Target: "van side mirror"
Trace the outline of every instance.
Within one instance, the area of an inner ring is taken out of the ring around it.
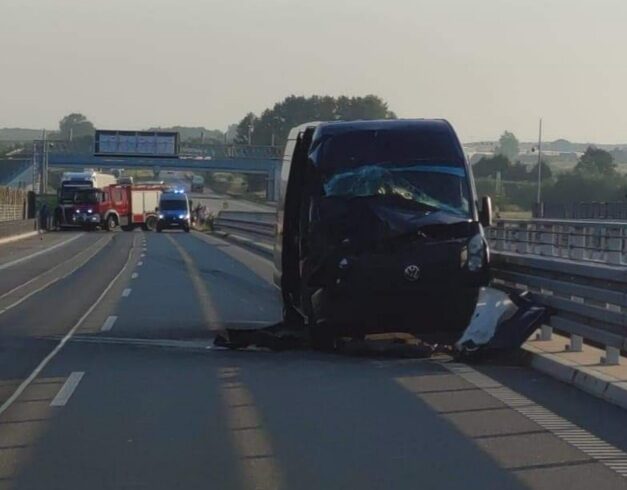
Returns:
[[[493,225],[492,204],[490,196],[484,196],[481,200],[481,209],[479,213],[479,221],[483,227],[489,227]]]

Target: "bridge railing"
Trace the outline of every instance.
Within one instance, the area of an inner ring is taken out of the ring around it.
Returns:
[[[274,146],[263,146],[228,144],[198,144],[182,143],[180,150],[180,158],[187,158],[236,159],[253,159],[276,160],[281,158],[282,154],[282,148]],[[49,154],[54,155],[73,154],[80,153],[93,154],[93,146],[88,142],[83,141],[71,142],[63,140],[47,140]],[[38,140],[34,142],[38,152],[43,148],[43,141]],[[28,152],[32,153],[32,148],[27,148]]]
[[[599,221],[534,219],[536,220],[500,220],[492,227],[487,230],[492,249],[497,252],[513,252],[525,255],[538,255],[548,257],[569,259],[579,261],[588,261],[619,265],[626,263],[627,257],[627,222],[609,221]]]

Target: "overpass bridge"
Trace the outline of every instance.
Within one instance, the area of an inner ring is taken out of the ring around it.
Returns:
[[[59,168],[67,169],[90,168],[107,170],[118,169],[148,169],[158,172],[162,170],[218,171],[266,175],[266,194],[269,201],[276,201],[278,196],[281,156],[281,149],[277,147],[264,146],[198,144],[183,144],[179,156],[175,158],[153,157],[125,157],[99,156],[83,148],[72,146],[69,142],[51,141],[37,141],[28,155],[21,156],[25,160],[31,160],[35,166],[34,175],[41,175],[43,168]]]

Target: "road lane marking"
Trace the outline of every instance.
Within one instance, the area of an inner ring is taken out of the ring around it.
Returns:
[[[211,331],[217,329],[213,323],[219,316],[210,294],[204,281],[200,275],[198,268],[189,254],[171,235],[167,235],[167,239],[174,245],[184,262],[189,276],[191,280],[200,306],[202,310],[203,318],[207,326]]]
[[[277,462],[276,453],[252,394],[240,377],[240,372],[238,366],[220,368],[218,374],[219,388],[223,411],[226,421],[226,427],[230,434],[233,445],[238,454],[238,459],[245,489],[256,490],[269,490],[285,488],[284,477]]]
[[[134,272],[133,274],[132,272],[131,279],[136,279],[138,277],[138,273]]]
[[[131,288],[125,288],[122,293],[122,297],[128,297],[131,293]]]
[[[107,318],[103,324],[101,328],[101,331],[110,331],[112,328],[118,317],[113,315]]]
[[[144,253],[140,254],[140,258],[141,256],[142,258],[146,256],[145,255],[147,254]]]
[[[137,266],[142,266],[143,265],[143,261],[139,261],[137,264]]]
[[[0,407],[0,416],[14,403],[25,390],[37,377],[50,362],[62,349],[80,327],[86,319],[96,308],[104,298],[108,292],[112,289],[117,280],[125,273],[131,262],[133,249],[135,248],[135,238],[133,244],[129,251],[126,261],[124,265],[107,286],[96,300],[80,318],[76,323],[60,341],[57,345],[39,364],[33,371],[18,387],[13,393]]]
[[[50,404],[51,407],[58,407],[65,406],[77,387],[83,377],[85,373],[83,372],[72,372],[66,381]]]
[[[54,250],[70,243],[84,235],[84,233],[81,233],[66,240],[24,257],[19,258],[7,263],[0,265],[0,271],[26,261]]]
[[[597,437],[586,430],[561,417],[540,405],[497,382],[488,376],[481,373],[466,365],[457,363],[445,363],[441,364],[450,371],[503,403],[508,407],[524,416],[541,427],[582,452],[591,458],[601,463],[627,479],[627,453]]]
[[[79,255],[89,251],[93,248],[97,248],[99,244],[107,239],[107,237],[104,237],[76,255],[67,259],[42,273],[23,283],[4,293],[0,295],[0,300],[25,287],[31,284],[39,279],[46,274],[48,274],[62,267],[75,258]]]
[[[85,265],[103,249],[106,244],[104,244],[77,266],[65,274],[48,282],[41,287],[32,291],[15,302],[3,308],[0,308],[0,315],[22,303],[34,295],[46,289],[50,286],[70,276]],[[99,244],[112,239],[109,237],[105,237],[96,243]]]

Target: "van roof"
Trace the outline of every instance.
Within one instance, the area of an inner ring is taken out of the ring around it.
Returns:
[[[415,129],[427,129],[453,132],[452,127],[448,121],[444,119],[384,119],[382,120],[368,120],[328,122],[322,123],[317,126],[317,134],[322,135],[337,134],[350,131],[359,130],[366,130]]]

